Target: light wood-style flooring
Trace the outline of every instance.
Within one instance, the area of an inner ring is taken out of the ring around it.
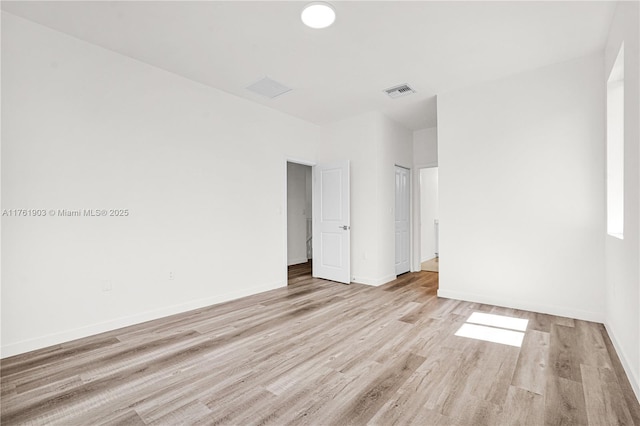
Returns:
[[[288,287],[118,330],[2,360],[1,365],[1,425],[30,424],[96,425],[103,424],[142,425],[206,424],[211,425],[494,425],[640,425],[640,409],[603,325],[505,308],[436,298],[438,273],[409,273],[384,286],[346,285],[312,278],[299,267],[293,274]],[[529,319],[522,347],[507,346],[453,335],[474,311]]]
[[[421,270],[424,271],[435,272],[439,272],[439,259],[437,256],[436,258],[430,259],[426,261],[421,263]]]

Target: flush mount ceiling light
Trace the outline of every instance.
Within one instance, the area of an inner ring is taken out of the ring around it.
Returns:
[[[306,5],[301,14],[301,18],[304,24],[311,28],[318,29],[329,27],[335,21],[336,15],[334,8],[329,3],[323,2],[313,2]]]

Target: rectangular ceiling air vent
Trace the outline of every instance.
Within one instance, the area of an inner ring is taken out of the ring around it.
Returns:
[[[411,88],[408,84],[403,84],[401,85],[392,87],[384,90],[385,93],[390,97],[395,99],[396,98],[408,95],[416,92],[415,91],[415,90]]]
[[[292,90],[292,89],[281,84],[267,77],[266,77],[245,88],[262,96],[269,98],[274,98],[288,92]]]

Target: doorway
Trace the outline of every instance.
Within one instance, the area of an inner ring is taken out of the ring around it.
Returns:
[[[288,284],[296,283],[296,279],[311,275],[313,253],[312,246],[312,166],[291,162],[287,162],[287,260]]]
[[[421,270],[435,272],[439,272],[439,218],[438,185],[438,167],[424,168],[420,169],[420,241],[420,254]]]
[[[284,240],[287,274],[284,279],[291,285],[288,275],[292,269],[299,270],[303,264],[312,271],[312,277],[335,281],[347,284],[351,283],[350,274],[350,164],[348,160],[336,160],[330,163],[317,164],[286,160],[285,172],[286,196],[283,218],[286,231]]]
[[[395,170],[395,274],[399,275],[410,271],[410,182],[410,170],[396,165]]]

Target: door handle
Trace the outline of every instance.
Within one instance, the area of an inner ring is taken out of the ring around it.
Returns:
[[[339,226],[339,228],[345,230],[349,230],[350,228],[350,226],[345,225],[343,226]]]

